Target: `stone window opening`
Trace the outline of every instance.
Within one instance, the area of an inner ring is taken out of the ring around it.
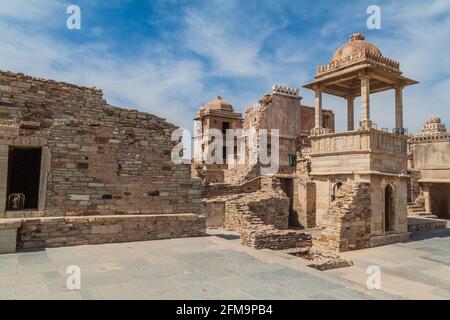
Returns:
[[[337,191],[343,186],[343,183],[341,182],[337,182],[333,187],[332,191],[331,200],[332,202],[336,200]]]
[[[7,210],[38,210],[39,206],[39,197],[41,169],[42,148],[9,147],[8,166],[7,195],[8,198]],[[19,203],[13,199],[16,199],[19,197],[14,195],[19,195],[25,199]]]
[[[227,148],[228,147],[224,146],[222,148],[222,154],[224,162],[226,163],[227,159]]]
[[[297,162],[296,159],[296,155],[291,154],[290,156],[289,154],[289,166],[295,166]]]
[[[230,123],[228,122],[222,122],[222,133],[225,134],[228,132],[226,130],[230,129]]]

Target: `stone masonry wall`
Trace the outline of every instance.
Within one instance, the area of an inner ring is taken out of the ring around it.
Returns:
[[[284,250],[294,248],[306,248],[312,246],[312,239],[311,235],[303,231],[297,230],[278,230],[268,227],[260,228],[255,230],[251,229],[246,229],[241,232],[241,244],[252,247],[256,249]]]
[[[200,213],[201,200],[200,179],[190,180],[190,165],[174,165],[171,160],[171,151],[174,145],[171,139],[171,133],[177,127],[156,116],[136,111],[112,107],[105,102],[101,90],[48,80],[44,80],[8,72],[0,72],[0,145],[26,147],[33,146],[48,147],[50,152],[50,162],[45,199],[45,211],[40,214],[46,216],[118,215],[129,214],[163,214]]]
[[[171,238],[203,236],[205,233],[205,218],[194,214],[163,214],[159,215],[140,215],[118,216],[72,217],[38,218],[23,219],[20,227],[18,231],[18,248],[35,248],[108,243],[135,241],[153,240]]]
[[[318,243],[320,246],[333,251],[340,252],[368,248],[370,244],[371,224],[370,183],[361,183],[349,182],[343,184],[341,188],[337,190],[335,198],[323,218],[323,224],[325,228],[322,233]]]

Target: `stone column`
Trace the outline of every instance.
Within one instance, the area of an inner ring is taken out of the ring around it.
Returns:
[[[319,88],[315,89],[315,129],[319,129],[322,128],[322,93]]]
[[[354,101],[355,97],[354,96],[350,96],[348,97],[347,98],[347,130],[349,131],[353,131],[354,129]]]
[[[9,146],[7,145],[0,145],[0,218],[3,218],[5,215],[6,206],[7,202],[7,182],[8,168],[8,164]]]
[[[432,213],[431,193],[431,189],[432,185],[430,184],[423,184],[422,187],[423,194],[424,200],[425,211],[428,213]]]
[[[42,148],[41,165],[40,173],[41,171],[39,186],[38,211],[44,211],[45,209],[46,196],[47,192],[47,187],[48,175],[50,171],[51,165],[51,153],[49,147],[45,146]]]
[[[396,132],[403,134],[403,88],[400,84],[395,87],[395,114]]]
[[[361,127],[364,128],[370,128],[371,126],[370,115],[370,77],[366,76],[362,76],[364,77],[361,77]]]

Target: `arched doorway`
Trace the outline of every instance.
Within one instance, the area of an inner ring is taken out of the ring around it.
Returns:
[[[384,216],[385,226],[385,231],[394,231],[395,229],[395,213],[394,194],[393,189],[391,185],[387,185],[385,189],[385,204],[384,209],[385,218]]]
[[[331,201],[335,201],[336,199],[337,192],[343,185],[343,183],[341,182],[337,182],[334,186],[332,191],[331,200]]]

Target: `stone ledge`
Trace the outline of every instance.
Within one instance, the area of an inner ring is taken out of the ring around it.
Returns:
[[[447,226],[447,220],[437,219],[433,219],[417,217],[408,217],[408,232],[414,233],[414,232],[431,230],[436,229],[446,228]]]
[[[0,230],[12,229],[16,229],[20,227],[22,223],[22,219],[0,219]]]

